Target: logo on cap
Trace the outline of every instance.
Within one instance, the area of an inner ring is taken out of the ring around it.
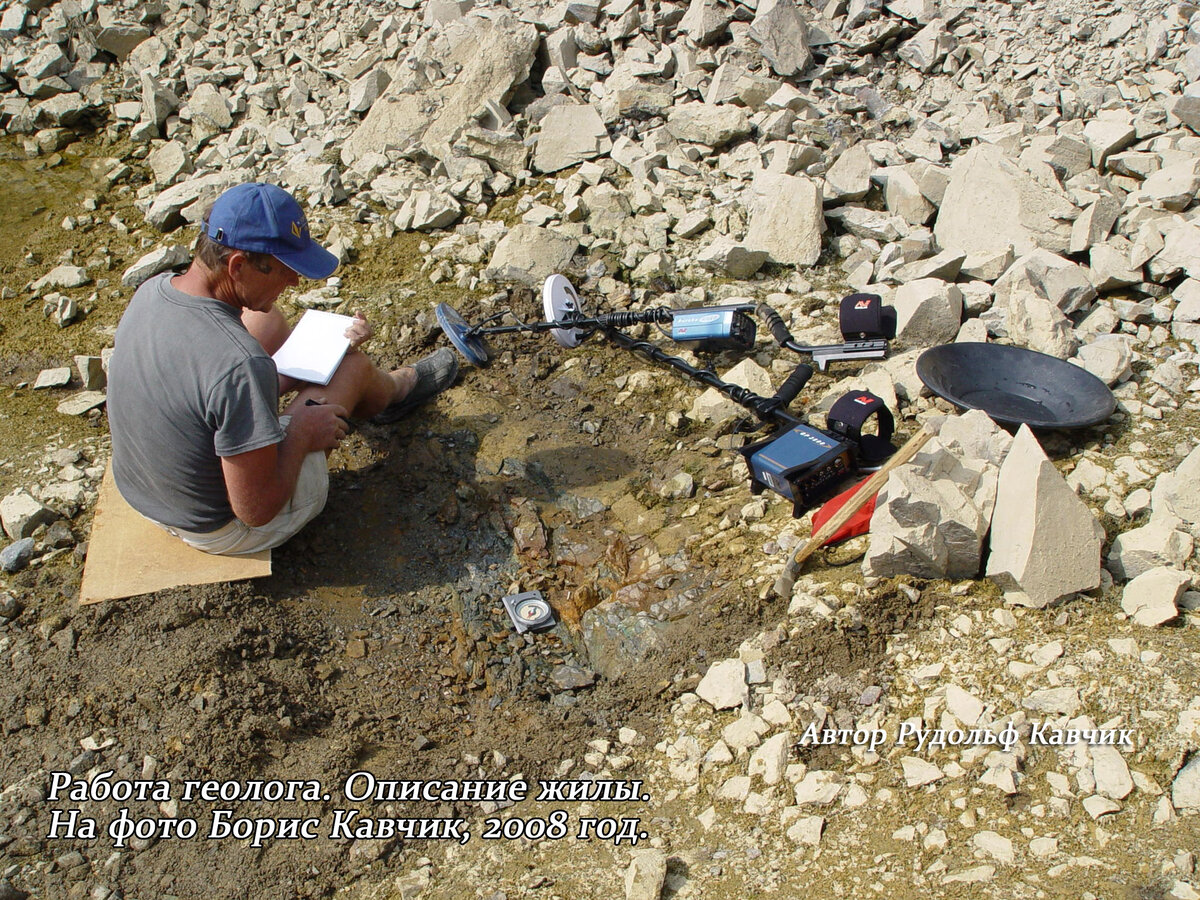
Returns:
[[[291,230],[294,236],[298,238],[303,238],[303,228],[301,222],[293,221],[291,225]]]

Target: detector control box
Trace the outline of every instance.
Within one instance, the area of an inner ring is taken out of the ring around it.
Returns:
[[[854,447],[850,442],[808,425],[800,424],[784,432],[741,449],[750,469],[752,493],[758,494],[767,488],[793,501],[796,517],[831,494],[834,487],[854,470]]]
[[[749,350],[753,348],[756,334],[755,322],[747,313],[744,307],[728,306],[678,310],[672,314],[671,337],[676,342],[693,344],[696,349],[713,351],[728,350]]]

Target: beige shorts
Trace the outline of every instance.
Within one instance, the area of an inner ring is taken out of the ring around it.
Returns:
[[[215,531],[204,533],[190,532],[156,523],[194,548],[216,555],[245,555],[280,546],[297,533],[320,513],[327,501],[329,480],[326,456],[321,450],[306,454],[293,494],[280,512],[270,522],[258,527],[249,526],[237,518]]]

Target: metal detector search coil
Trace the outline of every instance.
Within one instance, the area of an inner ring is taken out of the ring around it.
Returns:
[[[530,591],[503,597],[502,602],[513,623],[515,630],[519,633],[544,631],[556,624],[551,607],[544,599],[540,591]]]

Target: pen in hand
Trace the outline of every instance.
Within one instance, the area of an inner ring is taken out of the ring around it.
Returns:
[[[341,416],[337,417],[346,425],[346,433],[349,434],[353,432],[354,427],[348,418]],[[308,398],[305,403],[306,406],[316,406],[325,405],[323,401],[317,400],[313,398]]]

